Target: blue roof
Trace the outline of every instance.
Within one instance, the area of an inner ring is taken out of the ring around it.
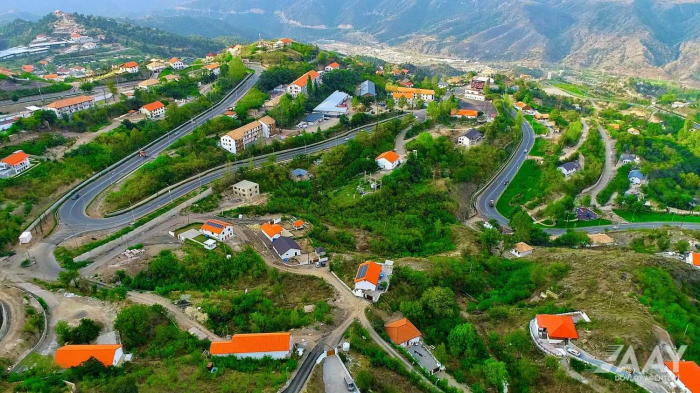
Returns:
[[[641,179],[644,177],[644,176],[641,171],[637,170],[633,170],[629,172],[629,178],[631,178],[635,177]]]
[[[364,96],[368,94],[375,97],[376,93],[375,84],[368,80],[366,80],[360,84],[360,96]]]
[[[306,170],[299,168],[292,170],[292,174],[298,177],[305,176],[309,173]]]
[[[335,91],[330,95],[313,110],[313,112],[318,112],[322,113],[326,112],[336,114],[345,114],[348,110],[347,106],[342,106],[349,98],[349,94],[339,91]]]

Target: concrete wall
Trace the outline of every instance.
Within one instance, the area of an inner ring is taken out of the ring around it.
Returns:
[[[73,259],[77,262],[88,260],[107,252],[135,238],[143,235],[156,226],[175,217],[183,208],[187,207],[200,200],[208,196],[212,193],[212,189],[208,188],[207,190],[188,200],[177,206],[171,210],[152,220],[130,232],[121,237],[110,242],[78,256]]]

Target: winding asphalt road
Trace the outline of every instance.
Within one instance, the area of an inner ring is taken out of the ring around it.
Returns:
[[[148,161],[162,152],[178,139],[188,134],[203,123],[220,114],[228,107],[232,106],[252,88],[257,82],[262,69],[257,66],[252,66],[255,72],[251,77],[238,87],[234,93],[207,112],[176,129],[169,132],[166,137],[145,149],[148,157],[140,157],[138,153],[117,165],[97,179],[81,188],[76,189],[74,196],[62,204],[58,211],[61,223],[67,225],[74,234],[81,233],[86,231],[101,230],[112,228],[127,224],[165,204],[170,198],[174,199],[196,188],[199,184],[195,184],[188,188],[182,187],[153,200],[149,203],[141,206],[128,213],[107,218],[93,218],[86,215],[85,208],[94,198],[115,182],[132,173]]]
[[[477,211],[487,220],[494,219],[501,225],[509,225],[509,220],[497,211],[496,207],[490,207],[490,201],[493,200],[495,205],[507,187],[506,180],[509,184],[513,179],[526,159],[528,154],[534,145],[535,136],[534,131],[528,122],[524,121],[521,128],[522,132],[522,143],[503,169],[481,193],[477,199]],[[574,225],[568,228],[578,231],[583,231],[589,233],[601,233],[605,231],[621,231],[633,229],[652,229],[659,228],[663,226],[670,226],[698,230],[700,227],[700,223],[674,222],[645,222],[641,223],[619,223],[610,225],[596,226],[578,228]],[[566,232],[565,228],[544,229],[549,235],[560,235]]]
[[[490,206],[490,201],[494,201],[494,205],[503,193],[507,187],[506,181],[509,183],[515,177],[534,145],[535,137],[534,131],[531,126],[527,121],[523,121],[521,128],[522,134],[522,138],[521,143],[501,173],[496,176],[493,180],[480,195],[477,200],[477,210],[488,219],[495,219],[500,225],[508,225],[509,220],[496,210],[496,206]]]

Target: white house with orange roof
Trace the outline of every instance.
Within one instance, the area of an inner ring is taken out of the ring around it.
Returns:
[[[523,242],[518,242],[520,243],[515,244],[514,248],[509,252],[518,258],[526,256],[531,254],[534,249],[529,245]]]
[[[368,261],[359,265],[354,282],[354,286],[355,290],[366,291],[376,291],[380,280],[380,276],[382,269],[381,265],[372,261]]]
[[[220,74],[220,67],[219,63],[210,63],[212,64],[205,65],[203,68],[205,71],[211,74],[213,74],[217,76]]]
[[[278,224],[263,223],[260,228],[263,234],[268,240],[272,241],[280,237],[284,229]]]
[[[291,357],[293,346],[293,338],[290,332],[283,332],[279,333],[262,333],[240,334],[234,334],[230,341],[216,342],[211,343],[209,352],[213,356],[234,356],[238,358],[248,358],[261,359],[267,356],[273,359],[282,359]]]
[[[422,336],[421,332],[406,318],[385,324],[385,331],[393,343],[400,346],[405,347],[419,344]]]
[[[55,112],[59,116],[66,115],[70,115],[73,113],[90,108],[94,105],[95,99],[91,96],[82,95],[78,96],[72,97],[53,102],[47,105],[47,109]]]
[[[312,84],[316,86],[322,83],[322,75],[318,72],[314,70],[311,70],[301,76],[287,86],[287,93],[294,97],[302,93],[308,96],[308,87],[307,85],[310,79]]]
[[[122,64],[118,67],[120,72],[124,72],[132,74],[138,73],[139,72],[139,68],[138,64],[134,61],[130,61]]]
[[[573,317],[570,315],[560,315],[538,314],[535,319],[535,327],[539,339],[546,340],[552,344],[556,344],[570,340],[577,339],[579,337],[576,329]]]
[[[686,258],[686,262],[692,266],[698,269],[700,269],[700,253],[694,252],[689,252],[689,253]]]
[[[65,369],[79,366],[80,365],[91,358],[94,358],[105,366],[117,366],[124,355],[122,345],[116,344],[107,344],[101,345],[97,344],[95,345],[67,345],[57,349],[55,355],[55,361],[58,366]]]
[[[0,178],[8,178],[16,175],[28,169],[30,166],[29,156],[21,150],[17,150],[12,154],[0,160]]]
[[[375,158],[376,163],[381,169],[386,170],[392,170],[396,168],[400,163],[400,157],[396,152],[392,151],[388,151],[381,154]]]
[[[673,382],[681,393],[700,393],[700,366],[693,361],[676,361],[674,362],[668,361],[664,363],[666,367],[666,371]]]
[[[339,63],[335,62],[334,62],[332,63],[331,63],[324,68],[326,72],[327,72],[339,69],[340,67]]]
[[[227,50],[232,56],[236,56],[240,54],[242,49],[242,46],[240,45],[234,45],[227,48]]]
[[[168,63],[172,68],[176,70],[180,70],[186,68],[186,65],[176,57],[172,57],[168,62]]]
[[[212,219],[207,219],[199,230],[202,234],[211,237],[219,241],[224,241],[229,238],[234,236],[233,225],[229,223],[223,221]]]
[[[282,38],[273,44],[273,48],[280,48],[288,46],[290,46],[293,42],[294,41],[289,38]]]
[[[161,101],[158,101],[145,105],[140,108],[140,112],[149,118],[156,118],[161,117],[165,115],[165,106]]]

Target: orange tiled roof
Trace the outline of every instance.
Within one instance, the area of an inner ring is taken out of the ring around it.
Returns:
[[[394,343],[398,345],[411,340],[417,337],[421,337],[422,335],[420,331],[406,318],[398,320],[385,325],[385,329],[390,338]]]
[[[94,98],[91,96],[82,95],[78,96],[56,101],[47,105],[48,108],[59,109],[70,106],[79,104],[90,101],[94,101]]]
[[[68,368],[77,366],[93,357],[102,363],[107,366],[111,366],[117,349],[121,348],[122,346],[118,344],[110,344],[108,345],[67,345],[58,349],[55,355],[55,360],[58,365],[63,368]]]
[[[34,70],[34,69],[33,65],[23,65],[22,68],[23,71],[26,72],[33,72]]]
[[[218,234],[220,234],[227,226],[231,226],[232,224],[223,221],[211,219],[205,221],[201,228],[201,230],[203,230]]]
[[[12,166],[14,166],[24,161],[28,158],[27,154],[20,150],[6,157],[1,160],[2,162]]]
[[[367,281],[375,285],[377,285],[379,281],[379,277],[381,272],[381,266],[373,261],[368,261],[359,265],[358,270],[356,277],[354,281],[356,283],[362,281]],[[364,266],[367,266],[367,268],[363,269]]]
[[[478,115],[478,111],[474,110],[458,109],[460,110],[452,110],[451,113],[453,115],[469,117],[477,117]]]
[[[546,328],[550,339],[578,339],[578,334],[576,330],[575,325],[571,316],[563,315],[556,315],[538,314],[536,317],[538,326],[541,328]]]
[[[413,98],[413,94],[412,93],[404,92],[393,92],[392,95],[394,99],[399,99],[402,97],[404,97],[408,99],[412,99]]]
[[[0,74],[7,76],[12,76],[16,74],[12,71],[6,68],[2,67],[0,67]]]
[[[396,162],[399,158],[399,155],[393,151],[388,151],[379,155],[375,160],[378,160],[383,158],[392,163]]]
[[[694,266],[700,266],[700,253],[692,252],[691,253],[691,261]]]
[[[174,57],[170,59],[169,62],[171,64],[175,63],[179,61],[177,57]]]
[[[42,77],[45,79],[57,79],[58,77],[58,75],[56,74],[47,74]]]
[[[142,108],[148,110],[146,111],[152,112],[156,110],[164,107],[164,105],[163,103],[159,101],[155,101],[155,102],[144,105]]]
[[[138,67],[138,63],[137,63],[134,61],[130,61],[130,62],[123,63],[121,67],[124,68],[129,68]]]
[[[234,334],[230,341],[222,342],[212,342],[210,348],[211,355],[219,355],[238,354],[262,352],[274,352],[289,351],[291,346],[291,333],[287,332],[281,333],[266,333],[244,334]]]
[[[666,367],[676,376],[691,393],[700,393],[700,366],[692,361],[682,361],[678,362],[665,362]]]
[[[520,243],[515,244],[514,248],[518,253],[522,253],[531,251],[535,250],[531,246],[523,242],[518,242]]]
[[[297,228],[303,226],[304,224],[303,220],[296,220],[293,224],[295,228]]]
[[[203,67],[209,70],[213,70],[221,67],[220,66],[218,63],[212,63],[208,65],[206,65]]]
[[[293,42],[292,41],[290,38],[282,38],[281,41],[282,42],[286,44],[289,43]]]
[[[311,70],[298,78],[294,81],[291,83],[301,87],[305,87],[308,82],[308,81],[309,75],[313,81],[314,80],[318,78],[319,74],[315,70]]]
[[[334,62],[328,65],[328,66],[334,69],[337,68],[339,68],[339,64],[336,62]]]
[[[281,234],[283,230],[282,227],[278,224],[273,224],[265,223],[261,225],[261,230],[265,233],[270,237],[272,237],[278,234]]]

